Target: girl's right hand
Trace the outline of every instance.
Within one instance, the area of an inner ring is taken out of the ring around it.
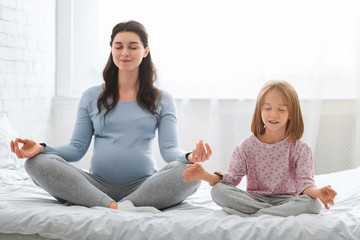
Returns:
[[[44,147],[40,145],[34,141],[30,139],[26,139],[16,138],[14,142],[14,140],[11,140],[10,144],[11,150],[14,154],[15,153],[18,158],[30,158],[40,153],[44,150]],[[20,149],[19,147],[19,143],[23,144],[23,145]]]

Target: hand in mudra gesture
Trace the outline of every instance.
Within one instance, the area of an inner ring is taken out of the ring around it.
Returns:
[[[326,209],[330,209],[329,208],[328,204],[334,205],[334,199],[337,194],[336,191],[333,190],[330,185],[323,187],[319,189],[319,198],[321,202],[322,202]]]
[[[198,162],[203,162],[209,159],[212,153],[212,151],[208,143],[206,143],[204,144],[203,140],[200,140],[196,145],[196,147],[188,157],[188,161],[193,163]]]
[[[16,138],[15,140],[11,140],[10,144],[11,150],[14,154],[15,153],[18,158],[30,158],[40,153],[44,150],[44,147],[40,145],[34,141],[30,139],[26,139]],[[19,143],[23,144],[21,148],[19,148]]]

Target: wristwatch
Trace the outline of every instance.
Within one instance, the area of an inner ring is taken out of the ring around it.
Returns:
[[[39,145],[44,146],[42,147],[46,148],[46,144],[44,143],[39,143]]]

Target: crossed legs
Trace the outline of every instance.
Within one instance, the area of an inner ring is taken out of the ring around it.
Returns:
[[[305,213],[316,214],[320,212],[322,205],[318,199],[314,199],[306,195],[293,196],[287,195],[263,196],[249,193],[229,184],[218,183],[213,186],[211,193],[214,202],[223,207],[226,212],[231,212],[235,213],[237,211],[241,213],[237,215],[244,215],[259,216],[265,214],[280,216],[293,216]]]
[[[117,185],[109,183],[91,173],[87,173],[73,166],[60,157],[52,154],[40,154],[25,161],[25,169],[34,182],[52,195],[61,202],[70,202],[74,204],[88,207],[99,206],[108,207],[114,201],[120,201],[129,200],[136,206],[152,206],[159,209],[163,209],[180,203],[195,192],[200,185],[200,181],[195,181],[191,183],[186,183],[182,181],[182,174],[187,164],[175,161],[168,164],[162,169],[150,177],[144,178],[132,183],[124,185]]]

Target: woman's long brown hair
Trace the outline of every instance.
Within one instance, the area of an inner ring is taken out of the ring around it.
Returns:
[[[157,78],[156,70],[151,58],[150,51],[147,56],[144,58],[139,67],[139,89],[137,95],[137,101],[138,105],[149,112],[154,115],[159,115],[156,111],[157,108],[160,103],[161,93],[159,89],[155,85]],[[101,110],[105,107],[106,111],[104,117],[116,107],[119,98],[118,79],[118,68],[114,63],[112,54],[111,52],[103,72],[103,77],[105,84],[103,91],[99,96],[97,102],[98,113],[100,114]],[[141,23],[134,21],[129,21],[127,22],[123,22],[118,24],[113,28],[111,38],[110,45],[112,48],[113,40],[117,33],[122,32],[134,32],[139,36],[145,49],[148,45],[148,35],[145,28]]]

